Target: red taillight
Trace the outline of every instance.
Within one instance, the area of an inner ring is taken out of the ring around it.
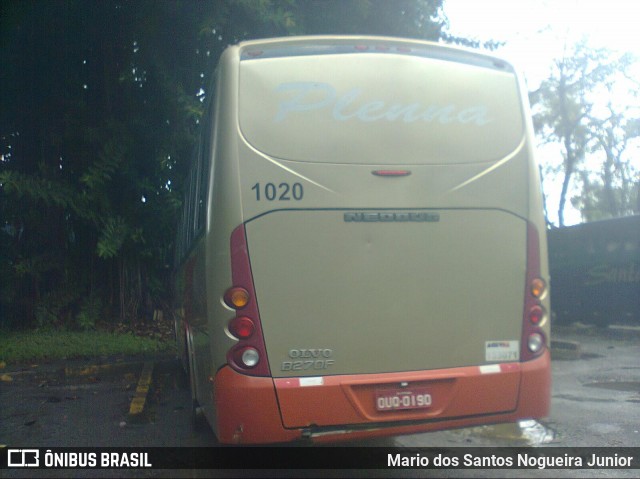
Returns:
[[[228,364],[236,371],[245,374],[255,376],[270,376],[270,371],[267,359],[266,350],[255,293],[247,246],[246,235],[244,225],[240,225],[232,233],[230,242],[231,252],[231,263],[233,287],[224,294],[224,300],[227,305],[237,311],[236,316],[228,323],[228,330],[239,341],[227,353]]]
[[[398,177],[407,176],[411,174],[411,171],[407,170],[375,170],[371,173],[376,176],[393,177]]]
[[[248,317],[241,316],[232,319],[229,324],[229,330],[236,338],[241,339],[247,339],[251,337],[254,332],[255,328],[254,322]]]
[[[542,324],[545,317],[545,313],[544,309],[540,306],[535,306],[530,310],[529,315],[529,319],[532,324],[536,325],[540,325]]]

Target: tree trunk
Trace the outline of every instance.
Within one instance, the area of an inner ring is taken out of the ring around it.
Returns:
[[[564,227],[564,211],[566,202],[566,198],[571,178],[574,168],[576,160],[574,151],[571,145],[570,138],[570,134],[566,134],[564,137],[564,143],[566,156],[565,161],[565,174],[561,191],[558,212],[559,227]]]

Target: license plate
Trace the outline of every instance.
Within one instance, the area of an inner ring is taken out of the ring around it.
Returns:
[[[432,400],[431,396],[426,388],[415,388],[411,389],[403,388],[401,389],[382,389],[376,390],[376,409],[379,411],[393,411],[411,409],[418,409],[427,408],[432,405]]]

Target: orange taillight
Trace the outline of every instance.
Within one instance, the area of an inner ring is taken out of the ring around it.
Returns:
[[[546,291],[546,284],[544,280],[539,278],[534,278],[531,282],[531,286],[530,290],[532,295],[536,298],[541,299],[544,295]]]
[[[236,309],[241,309],[245,307],[249,302],[250,296],[247,290],[243,288],[239,287],[232,287],[225,293],[224,298],[225,303],[230,307]]]

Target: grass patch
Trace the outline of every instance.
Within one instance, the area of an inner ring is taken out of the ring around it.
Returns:
[[[174,346],[172,342],[153,338],[137,336],[127,333],[116,333],[96,331],[79,332],[73,331],[37,330],[39,331],[0,331],[0,360],[9,364],[13,363],[47,359],[64,359],[96,357],[123,354],[127,355],[160,353],[173,351]]]

